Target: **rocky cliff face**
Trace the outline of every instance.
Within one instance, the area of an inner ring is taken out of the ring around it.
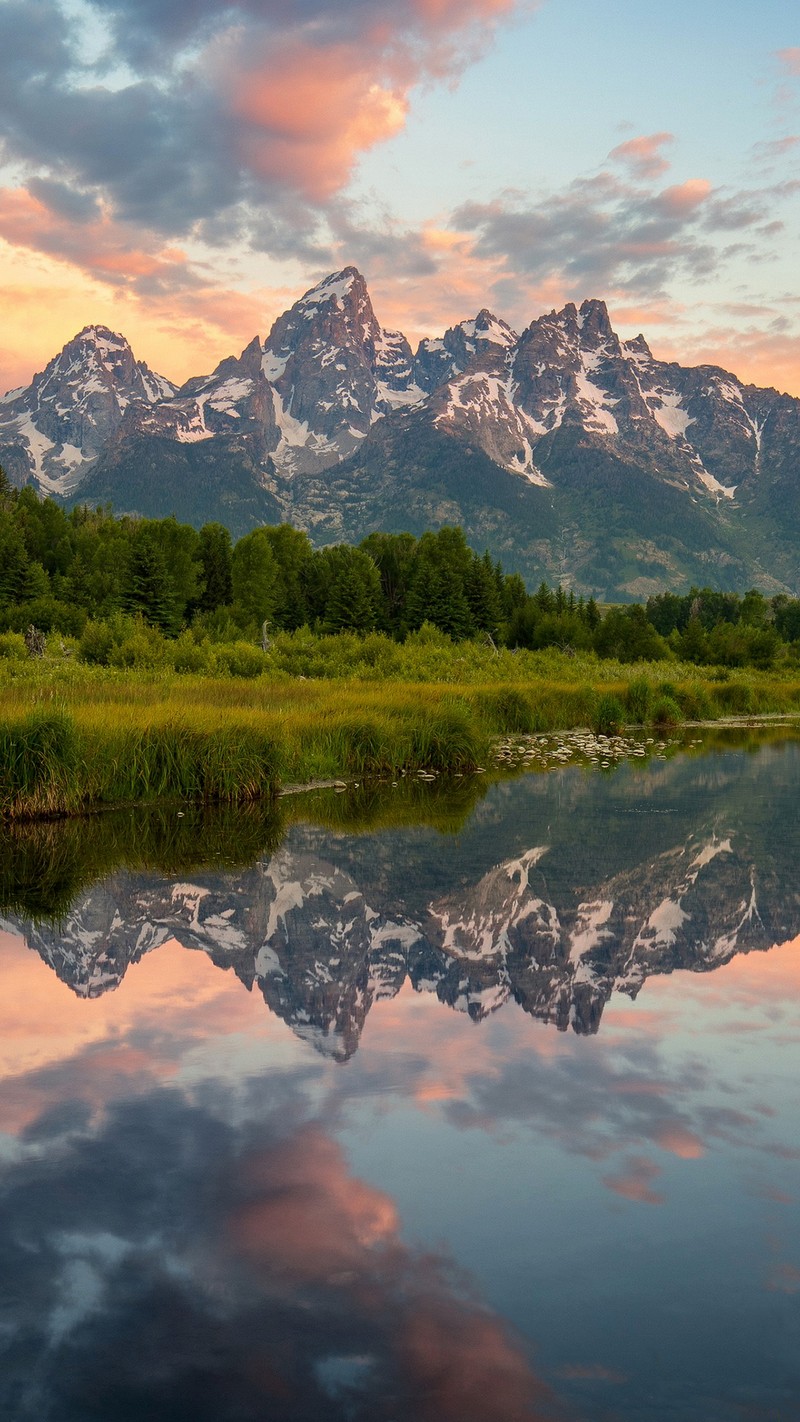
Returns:
[[[655,360],[643,336],[624,343],[613,330],[603,301],[593,300],[536,318],[520,336],[487,309],[412,349],[403,335],[380,327],[362,274],[350,266],[320,282],[275,322],[268,337],[177,389],[136,361],[123,337],[93,326],[72,341],[28,387],[0,401],[0,459],[17,485],[28,481],[61,498],[111,501],[118,509],[157,515],[171,510],[195,523],[222,517],[237,535],[263,518],[286,518],[320,538],[360,538],[371,530],[461,521],[471,538],[532,577],[562,577],[585,592],[634,597],[696,579],[724,586],[798,590],[800,574],[795,532],[800,523],[800,400],[743,384],[715,367],[690,368]]]
[[[276,321],[264,346],[263,370],[273,385],[275,414],[281,436],[271,458],[283,474],[324,469],[353,453],[377,419],[397,408],[417,403],[425,393],[414,381],[412,350],[402,333],[385,331],[378,324],[364,279],[355,268],[347,268],[321,282]]]

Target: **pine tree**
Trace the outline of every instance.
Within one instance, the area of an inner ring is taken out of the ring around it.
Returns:
[[[371,558],[360,549],[344,545],[322,550],[315,560],[324,592],[324,607],[320,621],[324,630],[332,632],[343,630],[364,631],[375,629],[381,602],[381,585],[378,570]]]
[[[406,609],[407,623],[410,630],[418,630],[426,620],[430,620],[434,597],[434,588],[436,576],[436,570],[429,559],[418,560],[407,598]]]
[[[200,610],[213,613],[219,607],[229,605],[233,599],[232,572],[232,545],[229,530],[219,523],[208,523],[201,528],[199,534],[199,560],[201,565],[203,586],[199,599]]]
[[[368,583],[357,567],[350,563],[341,567],[330,586],[326,605],[323,627],[326,632],[335,633],[341,631],[371,631],[375,625],[375,610]]]
[[[2,466],[0,466],[0,511],[11,508],[16,498],[17,492],[11,484]]]
[[[277,625],[288,630],[295,630],[311,620],[305,586],[306,578],[313,555],[308,535],[288,524],[264,528],[278,569],[274,618]]]
[[[233,551],[231,572],[234,605],[241,620],[252,628],[260,629],[265,621],[270,621],[275,607],[277,595],[278,569],[265,528],[258,528],[240,538]]]
[[[462,581],[454,567],[446,564],[434,571],[432,582],[431,603],[427,619],[455,640],[467,638],[474,634],[475,628],[467,599],[464,592]]]
[[[15,604],[23,599],[30,561],[21,534],[8,512],[0,511],[0,606]]]
[[[176,635],[180,624],[180,613],[165,554],[144,525],[132,544],[123,596],[123,605],[128,612],[141,615],[149,623],[167,635]]]
[[[493,639],[498,636],[501,617],[501,606],[493,566],[488,556],[482,559],[474,557],[465,584],[466,599],[474,626],[477,630],[488,633]]]
[[[542,612],[549,613],[554,610],[554,598],[544,579],[540,584],[534,597],[537,604]]]

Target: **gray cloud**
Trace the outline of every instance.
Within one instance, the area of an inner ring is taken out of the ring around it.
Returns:
[[[264,73],[262,92],[270,94],[270,68],[290,49],[302,69],[302,55],[324,57],[317,79],[322,101],[326,85],[339,83],[338,65],[352,66],[351,81],[363,91],[372,79],[403,91],[423,72],[454,72],[467,61],[466,40],[477,30],[489,34],[495,18],[481,0],[461,8],[452,4],[441,17],[426,17],[411,0],[353,0],[332,7],[327,0],[237,0],[221,5],[214,0],[115,0],[93,4],[109,42],[101,58],[81,61],[80,29],[56,0],[15,0],[0,7],[0,109],[6,162],[16,167],[21,179],[38,182],[38,195],[50,204],[56,190],[45,195],[42,182],[65,184],[102,200],[114,220],[137,225],[167,239],[194,234],[210,241],[235,235],[280,257],[320,248],[319,231],[330,198],[348,174],[347,100],[330,122],[333,141],[329,192],[320,190],[320,174],[304,174],[304,149],[282,117],[241,112],[236,75],[251,64]],[[342,129],[343,152],[336,151],[337,122]]]
[[[751,248],[741,244],[721,248],[718,239],[728,233],[753,230],[774,214],[776,204],[790,196],[793,185],[731,193],[712,191],[706,182],[689,182],[649,193],[605,171],[591,178],[577,180],[561,191],[532,198],[514,192],[489,203],[463,203],[452,215],[452,226],[473,236],[478,257],[505,260],[511,275],[518,272],[538,282],[558,274],[573,297],[611,289],[646,298],[662,297],[670,281],[679,275],[700,281],[714,271],[720,260]]]
[[[38,177],[34,177],[28,181],[28,191],[55,215],[82,224],[98,218],[100,214],[100,206],[96,196],[52,179]]]

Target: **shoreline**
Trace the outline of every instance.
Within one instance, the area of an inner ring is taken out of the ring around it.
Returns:
[[[312,779],[284,784],[269,783],[262,790],[239,797],[189,799],[171,790],[159,796],[109,801],[85,802],[72,808],[34,810],[9,816],[0,814],[0,832],[19,826],[91,819],[118,812],[177,807],[179,819],[189,811],[208,807],[266,805],[331,790],[341,794],[357,789],[397,788],[410,785],[445,784],[478,776],[516,775],[528,773],[548,773],[561,768],[581,766],[585,769],[613,769],[632,760],[668,759],[664,751],[690,750],[703,742],[684,742],[681,734],[692,731],[716,732],[796,727],[800,733],[800,713],[769,713],[754,717],[729,717],[716,721],[686,721],[670,728],[673,734],[660,738],[645,734],[654,727],[629,723],[614,737],[596,736],[590,727],[575,727],[564,730],[496,738],[487,755],[488,766],[471,766],[456,771],[446,766],[430,772],[423,767],[379,772],[355,772],[350,775]],[[574,755],[569,748],[577,745],[579,753]]]

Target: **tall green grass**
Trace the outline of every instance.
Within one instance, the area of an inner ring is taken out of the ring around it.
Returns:
[[[272,794],[281,785],[342,777],[371,777],[421,769],[466,771],[483,764],[497,735],[560,730],[609,723],[706,719],[800,710],[800,679],[787,674],[748,672],[699,676],[697,668],[674,663],[630,666],[552,653],[515,655],[444,640],[445,645],[422,640],[417,653],[427,659],[432,644],[442,655],[430,680],[275,676],[203,676],[162,670],[123,670],[72,662],[10,663],[14,671],[0,679],[0,814],[5,820],[74,813],[91,807],[156,801],[168,797],[203,803],[246,801]],[[503,681],[494,676],[497,662],[512,663],[517,674]],[[333,640],[307,637],[310,648]]]

